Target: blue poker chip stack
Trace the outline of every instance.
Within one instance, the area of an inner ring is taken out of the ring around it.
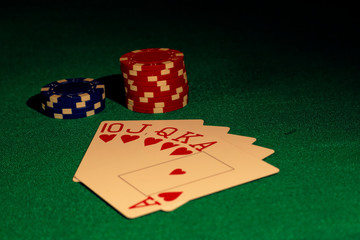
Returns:
[[[41,107],[44,114],[50,117],[58,119],[74,119],[88,117],[96,114],[102,111],[105,107],[105,86],[98,81],[91,78],[70,78],[56,81],[48,84],[41,88]]]

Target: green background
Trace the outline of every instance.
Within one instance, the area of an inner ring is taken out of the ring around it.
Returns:
[[[67,4],[59,2],[51,6],[43,4],[9,4],[2,7],[0,19],[0,101],[1,105],[0,172],[0,239],[360,239],[359,142],[360,101],[359,76],[358,20],[351,5],[344,8],[336,6],[287,4],[285,12],[272,5],[242,6],[234,11],[208,10],[177,2],[167,5],[154,3],[151,8],[127,9],[109,4],[85,2]],[[281,170],[278,174],[192,201],[170,213],[160,212],[131,220],[125,218],[81,184],[72,182],[72,178],[100,122],[104,120],[138,120],[142,119],[203,119],[207,125],[228,126],[231,133],[258,138],[255,144],[277,151],[265,160]],[[50,119],[35,110],[36,96],[44,84],[64,78],[79,77],[106,78],[113,87],[121,80],[118,59],[125,52],[150,47],[168,47],[184,52],[190,87],[189,104],[184,109],[164,114],[148,115],[129,111],[121,104],[122,88],[109,88],[106,110],[86,119],[68,120]]]

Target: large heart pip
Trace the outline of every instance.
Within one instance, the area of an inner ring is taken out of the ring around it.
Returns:
[[[141,136],[135,135],[122,135],[121,138],[123,142],[123,143],[127,143],[135,140],[139,138]]]
[[[110,141],[113,140],[116,136],[116,134],[103,134],[98,137],[105,142],[105,143]]]
[[[185,147],[181,147],[179,148],[178,148],[171,153],[170,155],[187,155],[192,153],[193,152],[189,150]]]
[[[161,150],[163,150],[174,147],[179,145],[180,144],[175,144],[171,142],[167,142],[163,144],[161,148]]]
[[[157,143],[163,140],[161,139],[156,139],[153,137],[149,137],[145,139],[144,142],[144,146],[152,145]]]
[[[161,193],[157,195],[165,200],[163,201],[172,201],[178,198],[182,193],[183,192],[164,192],[166,193]]]

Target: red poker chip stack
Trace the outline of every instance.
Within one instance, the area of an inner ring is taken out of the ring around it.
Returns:
[[[165,48],[149,48],[147,49],[137,50],[127,53],[120,57],[120,66],[123,76],[126,95],[126,102],[128,109],[136,112],[145,113],[163,113],[177,110],[186,106],[188,102],[188,93],[189,89],[184,60],[184,55],[181,51]]]

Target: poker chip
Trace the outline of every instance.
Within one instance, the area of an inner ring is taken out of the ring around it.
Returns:
[[[122,76],[123,74],[124,79],[132,79],[138,81],[154,82],[162,80],[167,80],[179,77],[185,74],[187,70],[183,69],[179,69],[178,71],[170,74],[164,75],[154,75],[142,76],[138,76],[130,75],[130,73],[126,71],[122,71]]]
[[[166,101],[158,102],[146,102],[134,101],[134,100],[129,98],[126,100],[127,105],[138,106],[138,107],[147,108],[157,108],[161,107],[162,108],[180,104],[184,102],[185,100],[187,103],[188,99],[188,95],[184,95],[184,96],[178,98],[178,99]]]
[[[44,114],[49,117],[57,119],[74,119],[83,118],[87,117],[92,116],[104,110],[105,106],[105,104],[104,104],[99,107],[99,108],[87,111],[70,114],[57,113],[50,111],[43,111]]]
[[[69,115],[87,112],[101,108],[105,103],[105,100],[102,100],[94,104],[81,108],[65,108],[67,107],[61,108],[53,108],[49,107],[43,103],[42,102],[42,106],[41,106],[44,112],[45,111],[51,113],[59,113],[65,115]]]
[[[151,98],[155,98],[169,96],[180,93],[187,92],[188,92],[189,88],[187,84],[186,85],[175,88],[168,91],[147,91],[149,92],[141,91],[134,91],[126,87],[125,86],[125,91],[126,95],[131,97],[133,96]]]
[[[148,79],[152,79],[163,80],[174,78],[181,76],[185,72],[185,68],[173,69],[171,70],[167,69],[159,71],[146,71],[142,72],[138,71],[128,71],[127,69],[121,68],[122,73],[124,78],[131,78],[136,80],[140,80],[149,81]]]
[[[162,107],[145,107],[128,104],[127,105],[128,109],[135,112],[152,114],[159,113],[164,113],[174,111],[182,108],[186,106],[188,102],[187,99],[185,100],[179,104],[174,105],[170,106]]]
[[[56,81],[48,84],[41,88],[41,94],[44,100],[55,103],[63,104],[61,103],[67,104],[77,102],[83,102],[90,101],[96,99],[100,99],[105,92],[105,88],[103,84],[92,78],[70,78]]]
[[[185,90],[184,92],[175,94],[168,96],[159,97],[153,98],[144,97],[134,96],[128,96],[127,99],[128,100],[143,103],[152,103],[165,102],[174,101],[182,98],[189,93],[187,91],[186,92]]]
[[[121,56],[119,60],[121,65],[126,66],[129,70],[142,71],[147,71],[168,69],[175,68],[181,66],[184,58],[184,54],[180,51],[167,48],[149,48],[147,49],[135,50],[125,54]]]
[[[160,76],[167,75],[165,76],[176,74],[182,74],[183,70],[184,70],[184,66],[182,66],[174,68],[160,70],[142,71],[131,70],[124,66],[121,66],[121,68],[122,72],[128,74],[126,75],[137,77],[135,76],[141,77],[156,76]]]
[[[144,113],[161,113],[178,110],[186,105],[188,101],[188,94],[189,88],[184,59],[184,54],[177,50],[165,48],[149,48],[147,49],[137,50],[127,53],[120,57],[120,67],[123,77],[126,96],[127,107],[132,111]]]
[[[156,81],[152,82],[146,81],[141,81],[130,79],[124,79],[124,83],[127,85],[140,86],[157,87],[169,85],[184,84],[188,83],[187,82],[187,76],[185,72],[184,74],[179,77],[174,78],[170,79]]]
[[[42,104],[49,108],[83,108],[88,107],[95,104],[100,101],[105,99],[105,91],[99,98],[95,98],[89,101],[71,102],[53,103],[55,102],[47,101],[43,99]]]
[[[187,82],[186,80],[183,80],[170,85],[156,86],[146,86],[130,85],[125,82],[124,84],[127,89],[132,91],[141,92],[167,92],[178,88],[183,86],[188,83]]]

